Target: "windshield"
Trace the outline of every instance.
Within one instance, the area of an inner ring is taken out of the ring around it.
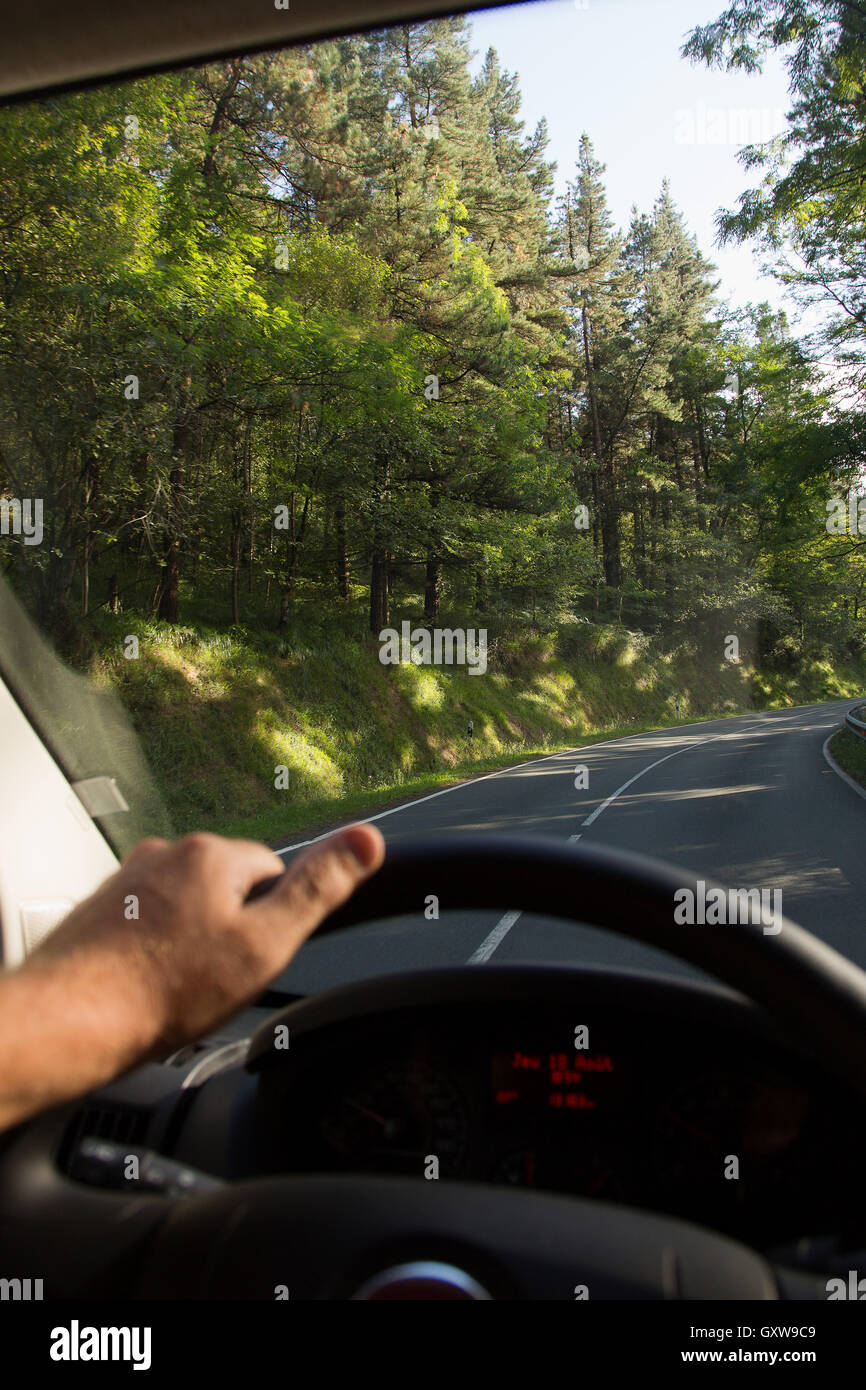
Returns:
[[[0,671],[69,778],[114,777],[128,808],[97,819],[118,853],[143,836],[201,829],[265,840],[284,856],[349,819],[374,818],[390,843],[437,833],[520,833],[637,851],[748,892],[866,966],[860,916],[864,879],[858,789],[866,780],[866,744],[843,720],[864,690],[866,551],[863,546],[864,208],[856,176],[865,120],[850,91],[866,60],[862,23],[824,0],[722,9],[720,0],[555,0],[232,58],[0,109]],[[517,911],[449,914],[428,903],[423,913],[308,944],[281,984],[308,991],[362,975],[439,964],[536,959],[679,968],[644,947]]]

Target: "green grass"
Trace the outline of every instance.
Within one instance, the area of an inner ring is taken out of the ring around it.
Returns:
[[[833,736],[829,745],[829,751],[843,769],[862,786],[866,787],[866,740],[854,734],[846,727]]]
[[[568,740],[559,745],[546,744],[542,746],[524,748],[519,755],[504,753],[480,759],[462,761],[458,775],[449,771],[420,776],[402,783],[398,795],[394,786],[373,792],[360,791],[343,798],[337,807],[332,801],[324,800],[281,806],[263,815],[257,822],[258,827],[254,832],[246,821],[227,822],[219,832],[231,835],[251,835],[273,841],[299,830],[313,831],[340,821],[349,821],[360,815],[370,813],[472,778],[526,761],[613,738],[623,737],[647,731],[657,726],[635,725],[602,731],[582,737],[578,742]]]
[[[512,635],[490,631],[487,674],[474,677],[464,668],[381,665],[376,638],[362,636],[362,617],[357,611],[322,620],[313,609],[298,616],[288,637],[241,628],[226,631],[201,625],[171,626],[126,615],[102,615],[88,669],[98,682],[117,691],[132,718],[178,834],[196,828],[275,841],[517,762],[590,742],[675,724],[675,695],[680,697],[680,724],[859,694],[866,683],[863,671],[815,663],[798,676],[758,675],[748,666],[702,655],[694,642],[664,651],[642,635],[580,623],[563,624],[556,632]],[[132,633],[140,639],[139,659],[124,659],[123,638]],[[288,789],[275,789],[275,768],[288,768]],[[469,718],[474,721],[474,740],[465,736]]]

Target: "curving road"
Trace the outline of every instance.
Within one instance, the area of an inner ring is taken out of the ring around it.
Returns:
[[[866,802],[827,765],[821,749],[853,702],[847,700],[720,720],[631,736],[536,760],[448,788],[373,816],[389,843],[439,833],[504,832],[583,840],[642,853],[737,888],[781,889],[783,912],[866,969]],[[402,917],[308,944],[280,980],[279,987],[304,993],[378,973],[473,961],[579,961],[695,976],[697,972],[671,957],[609,934],[533,916],[492,910],[488,913],[446,913],[437,921]],[[305,842],[278,847],[286,862]],[[585,766],[589,778],[575,779],[577,766]],[[419,884],[419,899],[436,888]]]

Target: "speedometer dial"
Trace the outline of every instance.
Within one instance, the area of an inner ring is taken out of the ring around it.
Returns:
[[[321,1130],[325,1143],[340,1158],[341,1166],[377,1172],[391,1172],[423,1176],[437,1171],[439,1176],[455,1176],[461,1172],[466,1153],[467,1121],[465,1106],[456,1088],[448,1079],[421,1061],[395,1064],[363,1075],[324,1113]]]
[[[766,1179],[774,1172],[774,1163],[795,1143],[801,1131],[808,1108],[808,1093],[783,1082],[741,1078],[715,1071],[684,1085],[670,1097],[658,1119],[655,1136],[655,1159],[659,1175],[670,1183],[699,1187],[722,1185],[725,1174],[733,1171],[744,1181]],[[731,1159],[738,1159],[737,1170],[731,1170]]]
[[[670,1097],[657,1122],[655,1138],[655,1160],[660,1176],[672,1183],[694,1185],[712,1184],[723,1179],[726,1158],[730,1154],[741,1155],[743,1151],[744,1086],[723,1074],[714,1073],[684,1085]]]

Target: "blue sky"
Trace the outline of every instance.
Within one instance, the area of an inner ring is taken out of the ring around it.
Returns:
[[[679,57],[680,46],[692,27],[719,17],[726,0],[540,0],[536,3],[474,13],[470,18],[476,69],[489,46],[496,49],[504,66],[519,75],[527,131],[543,116],[547,118],[550,138],[547,156],[557,162],[557,193],[573,175],[579,137],[586,129],[606,170],[609,203],[617,225],[627,226],[632,204],[649,211],[667,175],[672,194],[705,255],[719,268],[720,294],[735,305],[764,300],[787,307],[794,332],[815,326],[813,320],[798,322],[798,311],[774,280],[761,276],[750,246],[717,249],[713,216],[719,207],[733,207],[754,176],[736,160],[739,143],[753,131],[761,138],[779,131],[789,105],[787,75],[781,59],[772,54],[760,75],[729,74],[696,67]]]

